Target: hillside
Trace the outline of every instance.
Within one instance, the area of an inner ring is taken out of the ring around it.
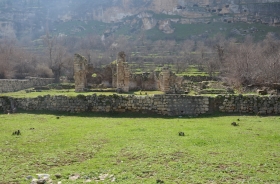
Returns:
[[[154,40],[159,39],[174,39],[179,40],[187,38],[193,38],[202,39],[220,33],[230,37],[242,38],[249,34],[253,36],[257,39],[261,39],[269,32],[280,34],[279,26],[280,24],[280,0],[178,0],[105,0],[101,1],[83,0],[78,1],[70,0],[61,0],[58,2],[54,0],[0,0],[0,37],[15,37],[19,39],[29,37],[33,40],[38,38],[43,35],[48,31],[55,35],[82,36],[89,34],[97,34],[105,38],[111,35],[128,35],[134,37],[140,34],[145,34],[149,38]]]

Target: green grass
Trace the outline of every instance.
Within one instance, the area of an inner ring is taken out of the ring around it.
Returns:
[[[176,75],[182,76],[186,75],[191,76],[208,76],[210,75],[206,72],[202,71],[200,71],[198,67],[194,65],[190,65],[187,69],[186,72],[184,72]]]
[[[40,96],[47,96],[45,95],[57,96],[62,95],[69,96],[86,95],[84,96],[96,94],[97,95],[109,95],[118,94],[115,92],[105,92],[106,89],[104,89],[104,92],[82,92],[76,93],[74,89],[66,90],[56,90],[52,89],[54,90],[44,90],[41,92],[36,92],[26,93],[25,89],[17,92],[4,93],[0,93],[0,97],[3,96],[7,96],[17,98],[34,98]],[[142,95],[145,95],[147,92],[147,95],[160,94],[164,94],[163,92],[159,91],[141,91]],[[120,95],[140,95],[140,91],[131,91],[128,93],[124,93]],[[99,88],[98,90],[100,90]]]
[[[132,69],[133,73],[137,74],[141,74],[141,73],[149,71],[149,69],[153,68],[154,66],[154,71],[161,71],[162,67],[160,67],[154,63],[152,62],[146,62],[142,65],[135,62],[133,63],[129,63],[129,65]],[[176,73],[177,76],[209,76],[209,74],[207,72],[199,70],[199,69],[197,66],[193,65],[189,65],[185,72],[180,71],[180,73]],[[174,64],[167,64],[164,66],[168,66],[171,70],[171,71],[175,72],[177,68],[178,67]],[[213,74],[217,75],[220,73],[216,72]]]
[[[50,96],[58,95],[75,96],[80,95],[78,94],[89,95],[94,94],[95,92],[94,92],[76,93],[73,89],[68,90],[44,90],[41,92],[36,92],[26,93],[25,89],[17,92],[1,93],[0,96],[6,96],[18,98],[31,98],[39,96],[52,95]],[[111,95],[112,94],[114,94],[110,92],[106,93],[105,92],[101,94],[105,94]],[[97,92],[96,93],[96,94],[100,94],[101,93]]]
[[[116,179],[115,183],[156,183],[157,178],[167,183],[280,183],[280,156],[279,147],[280,137],[279,132],[280,128],[279,117],[236,116],[187,118],[171,118],[133,114],[74,114],[20,113],[11,115],[0,115],[0,135],[0,166],[1,172],[0,183],[31,183],[24,178],[29,175],[34,176],[38,173],[50,173],[54,183],[61,181],[65,183],[83,183],[86,178],[96,178],[102,174],[112,175]],[[71,181],[67,178],[74,173],[80,174],[81,178],[76,181]],[[22,136],[11,136],[14,130],[21,130]],[[231,122],[236,121],[240,118],[238,127],[231,126]],[[59,172],[63,177],[58,180],[53,176]],[[184,137],[177,136],[180,131],[185,133]],[[111,183],[110,178],[100,183]]]

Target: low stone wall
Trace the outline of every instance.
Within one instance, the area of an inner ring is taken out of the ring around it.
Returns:
[[[210,81],[216,81],[217,79],[216,77],[204,76],[199,76],[201,75],[196,76],[192,76],[186,75],[182,77],[184,78],[182,79],[194,82]]]
[[[10,100],[8,97],[0,97],[0,111],[5,111],[11,109],[11,105]]]
[[[119,95],[105,96],[102,95],[98,96],[97,95],[87,96],[78,95],[77,97],[57,96],[48,96],[33,98],[24,98],[14,99],[15,104],[19,109],[28,110],[47,110],[54,111],[77,112],[125,112],[129,111],[134,112],[149,113],[153,113],[165,115],[174,115],[197,114],[204,114],[208,112],[209,97],[192,97],[184,95],[164,95],[142,96],[136,96],[132,95],[126,96]]]
[[[0,80],[0,93],[11,92],[19,91],[25,89],[37,86],[44,86],[52,83],[53,82],[53,78],[42,78],[30,77],[30,78],[22,80],[12,79],[4,79]]]
[[[280,114],[280,96],[263,96],[251,95],[247,96],[237,95],[239,96],[233,95],[229,95],[231,96],[226,96],[222,97],[222,96],[217,97],[216,101],[220,101],[218,110],[221,112],[236,113],[247,113],[256,114],[273,115]]]
[[[59,111],[76,113],[77,112],[129,112],[150,113],[174,116],[211,114],[217,112],[250,114],[250,113],[266,115],[276,115],[280,114],[280,96],[269,96],[271,97],[263,96],[246,96],[238,95],[240,96],[229,95],[212,97],[179,95],[156,95],[140,96],[130,95],[126,96],[122,95],[110,95],[112,96],[96,95],[88,96],[78,95],[77,97],[57,96],[42,96],[35,98],[18,98],[0,97],[0,110],[6,110],[11,108],[11,100],[18,109],[27,110],[38,110]]]

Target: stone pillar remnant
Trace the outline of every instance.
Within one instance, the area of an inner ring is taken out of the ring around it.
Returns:
[[[79,54],[75,54],[74,66],[74,70],[75,88],[75,92],[81,92],[85,91],[85,90],[87,86],[87,75],[87,59]]]
[[[123,51],[118,53],[117,64],[117,90],[120,90],[122,92],[129,92],[129,85],[130,79],[129,81],[130,75],[130,71],[127,63],[125,59],[126,56],[124,52]]]
[[[162,75],[161,84],[161,91],[166,92],[164,93],[169,93],[170,91],[170,86],[171,88],[170,83],[171,72],[168,68],[164,67],[162,70],[161,75]]]

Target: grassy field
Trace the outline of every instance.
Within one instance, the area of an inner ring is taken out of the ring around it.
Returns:
[[[93,181],[103,179],[100,183],[111,183],[112,179],[116,183],[155,183],[160,180],[166,183],[280,183],[280,117],[239,116],[226,116],[220,117],[216,116],[195,118],[189,117],[178,118],[141,115],[137,114],[66,114],[28,113],[23,112],[16,114],[8,115],[0,114],[0,168],[1,172],[0,183],[31,183],[24,178],[30,175],[35,177],[38,173],[49,173],[54,182],[62,181],[62,183],[83,183],[88,179]],[[72,174],[79,174],[80,178],[75,181],[68,180]],[[16,130],[21,130],[21,136],[15,136],[11,134]],[[239,126],[230,126],[233,121],[239,122]],[[185,132],[185,136],[177,136],[180,131]],[[53,175],[60,173],[62,178],[58,179]]]
[[[17,92],[4,93],[0,93],[0,97],[3,96],[7,96],[17,98],[34,98],[40,96],[44,96],[48,95],[55,96],[63,95],[68,96],[73,96],[82,95],[86,96],[95,94],[98,95],[106,95],[106,96],[115,94],[122,95],[147,95],[160,94],[164,94],[163,92],[159,91],[131,91],[128,93],[123,94],[119,94],[115,92],[107,92],[104,90],[105,91],[95,92],[81,92],[77,93],[74,89],[64,90],[66,89],[60,90],[50,89],[52,90],[43,90],[40,92],[32,92],[26,93],[26,90],[17,91]]]

